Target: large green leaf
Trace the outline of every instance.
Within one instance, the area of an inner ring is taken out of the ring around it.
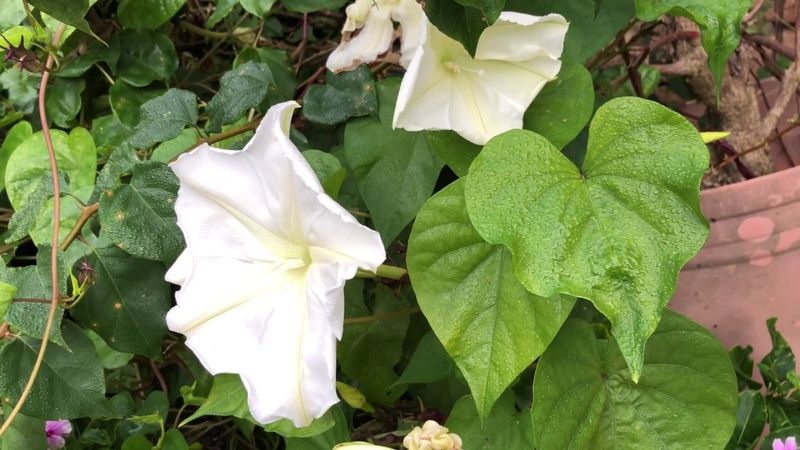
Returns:
[[[42,366],[29,397],[21,411],[26,415],[47,419],[70,419],[82,417],[106,416],[110,414],[105,405],[105,381],[102,367],[94,352],[94,346],[78,326],[70,322],[63,322],[62,331],[70,351],[52,345],[48,347]],[[0,394],[8,401],[14,403],[19,396],[28,378],[39,350],[40,340],[28,337],[18,337],[0,350]]]
[[[492,139],[472,164],[467,180],[466,197],[470,220],[487,242],[507,245],[513,254],[515,275],[530,292],[547,297],[560,292],[589,299],[612,323],[615,336],[636,380],[640,374],[646,340],[656,328],[663,309],[673,294],[679,269],[703,246],[709,229],[699,207],[699,185],[708,164],[708,152],[695,128],[682,116],[656,103],[635,97],[611,100],[599,109],[590,127],[588,149],[582,169],[578,168],[544,138],[529,131],[515,130]]]
[[[683,16],[689,18],[698,24],[702,32],[702,44],[708,55],[708,64],[719,86],[721,84],[727,59],[739,45],[741,24],[744,16],[752,5],[752,0],[636,0],[636,13],[640,19],[648,21],[656,20],[663,15]]]
[[[220,81],[220,90],[209,102],[207,110],[209,117],[208,131],[219,132],[222,125],[228,124],[237,120],[249,109],[258,106],[266,96],[268,86],[274,82],[268,64],[250,61],[224,74]]]
[[[45,143],[44,136],[41,132],[37,132],[21,143],[11,155],[6,168],[6,190],[12,205],[16,209],[21,209],[39,184],[41,177],[50,172],[49,159]],[[96,156],[94,142],[89,132],[85,128],[75,127],[68,136],[65,132],[58,130],[52,130],[51,134],[59,170],[69,176],[69,189],[74,190],[94,185],[96,166]]]
[[[24,6],[22,1],[11,1],[13,2],[4,3],[3,8],[0,8],[0,31],[4,31],[11,27],[18,25],[26,16]]]
[[[419,303],[432,328],[460,368],[470,387],[479,412],[484,418],[488,415],[494,403],[514,379],[545,350],[567,317],[575,301],[568,297],[541,298],[528,292],[512,273],[511,253],[505,246],[486,243],[469,222],[464,199],[465,179],[460,179],[435,195],[425,204],[417,217],[409,242],[407,265]]]
[[[261,62],[267,64],[272,75],[272,82],[267,89],[267,100],[270,105],[293,99],[297,85],[296,75],[289,54],[283,49],[263,48],[245,48],[237,55],[234,61],[234,67],[244,64],[249,61]]]
[[[731,362],[722,346],[706,329],[674,313],[668,311],[648,343],[641,378],[637,384],[631,383],[629,370],[614,341],[597,339],[591,325],[579,320],[568,321],[541,359],[536,369],[534,385],[533,419],[537,448],[556,450],[582,448],[623,450],[648,448],[713,450],[725,448],[736,423],[736,381]]]
[[[159,358],[162,340],[167,330],[165,316],[171,304],[171,288],[164,280],[165,268],[162,264],[133,257],[120,250],[106,239],[102,239],[90,245],[91,253],[86,261],[93,270],[93,284],[87,291],[83,299],[72,311],[73,316],[83,325],[100,335],[110,347],[118,351],[145,355],[154,358]]]
[[[395,384],[410,384],[415,383],[422,384],[433,383],[444,380],[454,372],[454,362],[433,332],[429,332],[422,337],[400,378]]]
[[[461,398],[453,407],[446,424],[450,431],[459,435],[462,439],[464,449],[477,450],[521,450],[534,449],[533,438],[533,428],[531,422],[530,409],[517,410],[513,393],[509,392],[499,398],[488,417],[482,417],[475,408],[475,403],[470,396]]]
[[[425,4],[425,12],[431,23],[444,33],[462,44],[470,55],[474,56],[480,36],[488,24],[481,10],[464,4],[468,2],[476,3],[476,0],[428,0]],[[500,3],[490,0],[481,0],[480,3]]]
[[[403,342],[409,323],[408,315],[385,320],[347,325],[338,348],[338,358],[343,373],[358,382],[355,387],[364,393],[371,402],[382,404],[392,404],[406,390],[401,386],[390,387],[399,379],[393,368],[399,362],[402,355]],[[397,298],[394,292],[384,285],[376,285],[375,291],[374,305],[372,309],[368,308],[363,297],[363,282],[355,279],[346,285],[345,315],[350,318],[393,313],[410,307],[402,298]]]
[[[379,117],[353,120],[346,125],[344,137],[345,157],[353,173],[359,189],[376,228],[387,245],[398,236],[405,226],[413,220],[422,205],[431,194],[443,164],[428,146],[424,133],[414,133],[392,128],[395,101],[399,90],[399,79],[391,78],[378,83]]]
[[[118,59],[110,64],[120,79],[134,86],[143,87],[154,81],[167,79],[178,68],[178,57],[173,43],[165,34],[150,30],[123,30],[114,34],[110,42],[111,50],[119,53]]]
[[[345,415],[342,407],[335,405],[325,414],[333,417],[334,425],[322,433],[311,437],[287,437],[286,441],[286,450],[329,450],[338,444],[349,440],[350,432],[349,420]]]
[[[156,29],[171,19],[186,2],[186,0],[121,0],[117,11],[117,15],[124,28],[135,28]]]
[[[100,199],[99,218],[104,231],[111,240],[129,254],[147,259],[163,261],[168,264],[175,260],[184,247],[182,235],[177,225],[174,204],[177,194],[179,183],[176,177],[165,164],[157,162],[149,162],[135,166],[130,184],[123,184],[103,194]]]
[[[72,26],[90,35],[95,36],[84,17],[90,7],[90,0],[29,0],[29,3],[45,13],[64,23]]]
[[[331,125],[343,122],[352,117],[376,115],[378,107],[378,101],[371,72],[366,65],[362,65],[358,69],[337,74],[328,71],[325,84],[315,84],[310,87],[304,97],[303,115],[313,122]]]
[[[47,441],[45,431],[45,420],[24,415],[19,414],[5,434],[0,439],[0,450],[13,450],[17,449],[32,450],[48,450]],[[4,410],[5,416],[11,412],[12,405],[5,405]]]
[[[132,146],[138,148],[144,148],[149,147],[156,143],[170,140],[180,135],[185,127],[195,125],[198,118],[197,103],[196,95],[190,91],[172,88],[160,96],[148,101],[141,106],[140,111],[141,119],[134,132],[127,142]]]
[[[0,320],[4,320],[5,316],[9,309],[15,297],[16,293],[16,288],[8,283],[0,282]]]
[[[538,15],[557,13],[563,15],[570,23],[569,30],[566,37],[562,60],[582,63],[611,42],[618,32],[626,26],[635,13],[634,6],[630,0],[603,0],[601,5],[597,11],[589,4],[589,0],[507,0],[506,10]]]
[[[337,158],[329,153],[324,152],[317,150],[305,150],[302,154],[314,171],[321,184],[326,193],[334,199],[338,197],[339,191],[346,176],[346,171]]]

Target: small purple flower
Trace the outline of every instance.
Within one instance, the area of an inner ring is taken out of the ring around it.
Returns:
[[[784,442],[779,439],[775,439],[772,444],[773,450],[796,450],[798,449],[795,437],[788,437]]]
[[[45,428],[48,446],[48,450],[56,450],[64,448],[65,444],[65,439],[72,431],[71,423],[67,420],[57,420],[53,421],[46,421]]]

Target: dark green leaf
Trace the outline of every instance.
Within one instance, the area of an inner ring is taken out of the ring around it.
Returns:
[[[13,285],[17,290],[16,296],[20,298],[39,299],[51,299],[50,252],[50,247],[42,244],[37,255],[37,265],[18,268],[3,268],[0,274],[0,278],[3,282]],[[4,319],[21,335],[40,339],[44,332],[49,310],[49,304],[29,302],[14,302]],[[50,341],[65,347],[67,345],[61,335],[61,323],[64,311],[57,311],[51,328]],[[61,254],[59,254],[58,271],[61,276],[59,282],[59,292],[66,292],[66,277],[67,271]]]
[[[48,118],[52,120],[58,126],[64,128],[70,128],[70,123],[77,115],[80,111],[81,107],[81,95],[85,88],[85,81],[82,79],[74,79],[57,77],[47,91],[46,102],[46,107]]]
[[[504,8],[506,0],[454,0],[462,5],[475,8],[481,11],[490,25],[495,22]]]
[[[331,125],[344,122],[351,117],[356,117],[377,114],[378,101],[371,73],[366,65],[361,65],[356,70],[335,74],[329,71],[326,78],[326,84],[315,84],[310,87],[304,98],[303,115],[312,122]]]
[[[18,2],[15,1],[6,3],[0,10],[0,30],[5,30],[20,23],[26,16],[23,2]]]
[[[120,80],[124,81],[134,86],[145,86],[156,80],[164,80],[171,76],[178,66],[177,53],[171,40],[164,34],[149,30],[123,30],[114,34],[110,42],[111,50],[119,53],[119,59],[111,65]]]
[[[131,353],[120,352],[110,347],[102,337],[90,329],[84,329],[87,335],[94,344],[96,353],[102,365],[106,369],[117,369],[126,366],[135,355]]]
[[[177,226],[174,208],[179,182],[165,163],[149,162],[134,166],[130,184],[123,184],[102,195],[100,199],[99,219],[104,231],[111,240],[129,254],[143,258],[171,263],[184,248],[182,234]]]
[[[142,161],[137,159],[134,148],[124,143],[114,149],[97,177],[97,181],[95,189],[90,199],[91,202],[97,202],[102,194],[109,192],[113,188],[119,185],[121,176],[132,171],[135,166]]]
[[[472,57],[474,56],[480,36],[488,24],[480,10],[469,6],[464,6],[455,0],[428,0],[425,4],[425,12],[431,23],[444,33],[462,44]],[[495,3],[491,0],[487,0],[486,3]],[[465,3],[473,0],[464,0]]]
[[[470,142],[463,138],[453,131],[447,130],[426,131],[427,140],[428,144],[456,175],[460,177],[466,175],[473,160],[484,147]]]
[[[477,411],[472,397],[468,396],[461,399],[455,404],[446,423],[451,432],[456,433],[462,438],[464,449],[479,450],[514,450],[534,449],[530,409],[516,410],[513,393],[508,392],[500,397],[488,416],[483,419]]]
[[[171,288],[164,280],[165,267],[161,264],[132,257],[119,249],[105,238],[90,244],[91,253],[86,262],[93,270],[93,284],[87,291],[84,297],[72,311],[73,316],[84,326],[99,334],[111,348],[121,352],[134,353],[156,358],[160,355],[161,342],[167,330],[165,316],[171,304]]]
[[[209,118],[207,129],[211,132],[219,132],[222,125],[228,124],[237,120],[249,109],[258,106],[266,96],[268,86],[273,83],[272,74],[267,64],[250,61],[232,70],[225,73],[220,81],[220,90],[209,102],[207,110]]]
[[[777,392],[783,394],[787,393],[794,388],[792,384],[787,378],[787,375],[795,370],[795,357],[791,349],[786,341],[781,334],[775,327],[777,320],[776,318],[770,318],[767,322],[767,326],[772,342],[772,350],[759,362],[758,367],[767,388],[771,392]]]
[[[140,122],[140,107],[147,102],[164,94],[164,90],[160,88],[153,88],[149,87],[139,88],[133,87],[124,82],[117,82],[109,89],[109,101],[113,114],[127,127],[131,129],[135,128]]]
[[[45,420],[20,414],[16,418],[9,429],[0,439],[0,449],[5,450],[47,450],[47,441],[45,431]],[[11,410],[12,405],[7,405],[4,409],[4,414],[9,414]]]
[[[391,78],[378,83],[379,117],[358,119],[349,122],[345,128],[344,143],[346,161],[353,172],[356,182],[376,228],[387,245],[398,236],[405,226],[413,220],[422,205],[431,195],[443,163],[428,146],[424,133],[414,133],[392,128],[395,99],[399,90],[399,79]]]
[[[432,197],[418,214],[409,242],[407,264],[418,301],[432,328],[463,373],[470,387],[480,414],[486,418],[497,399],[517,376],[543,352],[556,334],[572,308],[574,300],[568,297],[541,298],[528,292],[512,273],[511,252],[503,246],[486,243],[470,223],[464,199],[465,179],[460,179]]]
[[[110,414],[105,405],[105,383],[102,367],[96,357],[93,345],[78,326],[70,322],[63,322],[62,331],[70,351],[57,346],[49,346],[45,355],[43,364],[29,397],[22,410],[27,415],[47,419],[59,418],[64,419],[105,416]],[[19,396],[30,373],[40,345],[40,340],[29,337],[18,337],[0,350],[0,392],[7,401],[13,403]]]
[[[247,393],[243,384],[239,376],[235,374],[221,374],[215,376],[211,389],[204,403],[191,415],[182,421],[181,426],[203,416],[231,416],[250,421],[255,422],[249,410],[247,402]]]
[[[96,117],[92,122],[91,134],[95,141],[98,154],[108,156],[112,151],[129,138],[134,131],[124,124],[113,114]],[[137,116],[137,124],[138,122],[138,107],[136,108]]]
[[[338,357],[343,373],[355,380],[359,383],[354,386],[365,394],[369,401],[380,404],[393,403],[404,391],[403,387],[388,388],[397,381],[398,377],[393,368],[399,361],[402,354],[403,341],[409,322],[408,315],[390,319],[367,323],[347,325],[338,348]],[[384,285],[376,285],[374,308],[368,309],[361,291],[363,283],[353,280],[346,285],[345,315],[349,318],[392,313],[409,307],[407,302],[395,296],[394,292]]]
[[[761,383],[753,379],[753,374],[754,362],[751,355],[754,349],[750,346],[744,347],[737,346],[730,350],[730,355],[733,362],[736,373],[740,391],[747,389],[759,390],[761,386]]]
[[[140,111],[141,120],[137,126],[134,133],[128,141],[130,145],[136,148],[144,148],[149,147],[159,142],[167,141],[176,137],[188,126],[195,126],[198,116],[196,95],[189,91],[172,88],[162,95],[146,102],[141,106]]]
[[[273,78],[267,89],[267,98],[270,105],[293,99],[297,85],[296,77],[289,55],[286,51],[272,48],[246,48],[239,53],[234,62],[234,68],[249,61],[254,61],[267,64],[269,68]]]
[[[767,412],[764,398],[759,391],[745,390],[739,394],[737,414],[737,421],[733,435],[726,448],[727,450],[752,449],[760,438],[763,432],[767,419]]]
[[[90,6],[90,0],[29,0],[30,4],[45,13],[64,23],[72,26],[90,35],[95,36],[91,30],[88,23],[84,18]]]
[[[562,60],[582,63],[611,42],[618,32],[626,26],[635,13],[634,6],[630,0],[603,0],[602,8],[595,12],[595,8],[588,4],[589,0],[507,0],[505,10],[538,15],[557,13],[563,15],[570,23],[569,30],[566,37]]]
[[[729,0],[722,2],[718,0],[636,0],[636,12],[639,18],[646,21],[656,20],[663,15],[681,16],[689,18],[698,24],[702,32],[702,44],[709,57],[708,64],[716,80],[718,87],[721,85],[727,59],[739,45],[740,37],[740,29],[743,18],[752,5],[752,0]]]
[[[285,0],[282,2],[288,10],[301,13],[308,13],[323,10],[334,10],[343,6],[348,0]]]
[[[189,445],[184,437],[181,432],[176,429],[169,429],[165,433],[161,448],[160,450],[189,450]]]
[[[30,233],[40,212],[44,207],[47,200],[53,197],[53,188],[52,175],[48,173],[41,178],[39,183],[35,189],[30,195],[22,208],[15,212],[8,225],[8,229],[10,234],[6,239],[7,244],[20,240]],[[63,179],[60,181],[62,188],[67,185]]]
[[[214,27],[232,12],[235,6],[239,4],[239,0],[217,0],[215,6],[214,11],[209,18],[207,22],[207,26],[209,29]]]
[[[639,379],[645,342],[658,324],[662,310],[673,294],[679,269],[703,246],[708,233],[708,226],[699,208],[699,184],[708,166],[708,152],[694,126],[682,116],[659,104],[638,98],[623,98],[610,101],[599,109],[590,128],[588,151],[581,170],[541,136],[525,130],[510,131],[491,140],[473,163],[467,178],[466,197],[470,220],[487,242],[507,245],[513,254],[515,275],[529,291],[546,298],[560,292],[588,299],[612,322],[614,334],[630,367],[633,380]]]
[[[597,339],[590,324],[579,320],[569,320],[537,364],[534,384],[533,419],[537,449],[583,448],[624,450],[648,448],[671,449],[722,449],[730,438],[736,422],[736,382],[730,360],[721,345],[707,330],[683,317],[668,311],[647,344],[641,378],[634,385],[624,359],[614,341]]]
[[[326,431],[313,437],[299,438],[301,437],[288,437],[286,440],[286,450],[330,450],[334,446],[338,444],[349,440],[350,432],[349,421],[340,406],[336,405],[331,408],[327,414],[333,418],[334,425]]]
[[[126,28],[133,28],[156,29],[168,21],[175,15],[186,2],[186,0],[121,0],[117,11],[117,15],[122,26]]]

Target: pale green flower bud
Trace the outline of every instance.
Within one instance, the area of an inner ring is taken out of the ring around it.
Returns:
[[[403,445],[409,450],[462,450],[462,439],[457,435],[449,432],[448,428],[444,427],[432,420],[427,420],[422,427],[416,427],[404,438]]]

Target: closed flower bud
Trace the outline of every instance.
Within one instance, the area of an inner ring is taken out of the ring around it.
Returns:
[[[422,427],[416,427],[404,438],[403,445],[409,450],[462,450],[462,440],[457,434],[449,433],[449,429],[432,420],[427,420]]]

